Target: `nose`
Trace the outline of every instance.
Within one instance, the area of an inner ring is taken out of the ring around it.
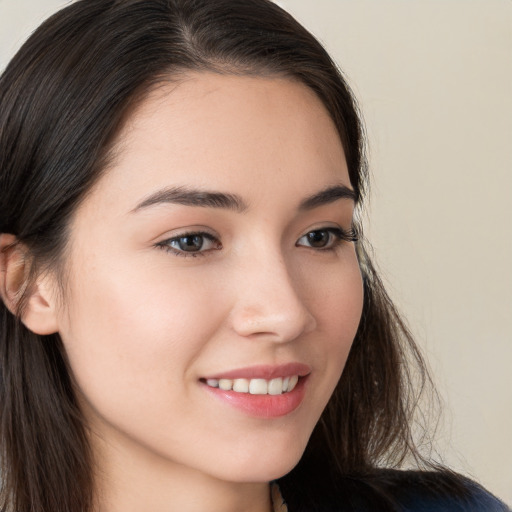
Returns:
[[[259,258],[251,257],[246,264],[239,268],[235,290],[234,305],[231,312],[231,325],[238,335],[250,338],[263,338],[277,342],[284,342],[291,341],[306,333],[316,329],[316,319],[303,300],[300,293],[300,279],[290,272],[282,257],[278,253]]]

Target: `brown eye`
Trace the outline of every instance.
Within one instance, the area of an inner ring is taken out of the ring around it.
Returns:
[[[214,236],[206,232],[196,232],[194,233],[185,233],[180,236],[177,236],[158,243],[157,246],[179,256],[201,256],[206,254],[213,250],[219,249],[223,248],[221,242]]]
[[[205,241],[203,236],[198,234],[190,235],[180,237],[175,240],[175,242],[179,249],[186,252],[195,252],[200,251],[203,247]]]
[[[324,230],[318,230],[310,232],[306,235],[308,242],[311,247],[318,248],[322,248],[326,247],[329,243],[333,234],[328,231]]]
[[[343,241],[350,242],[356,242],[358,239],[357,234],[353,228],[347,231],[340,228],[336,228],[327,228],[314,230],[307,233],[298,240],[296,244],[298,246],[302,246],[320,250],[335,250]]]

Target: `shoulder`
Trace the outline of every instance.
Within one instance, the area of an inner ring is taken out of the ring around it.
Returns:
[[[379,486],[395,501],[398,506],[397,510],[405,512],[511,512],[507,506],[477,483],[467,478],[452,472],[444,471],[392,471],[388,470],[374,477],[376,481],[380,481]]]
[[[283,496],[288,505],[289,512],[315,511],[320,512],[488,512],[512,512],[506,505],[474,481],[450,471],[416,471],[380,470],[368,475],[345,476],[321,490],[309,488],[309,492],[304,493],[304,484],[299,490],[296,486],[285,485]],[[296,492],[301,495],[299,500]]]

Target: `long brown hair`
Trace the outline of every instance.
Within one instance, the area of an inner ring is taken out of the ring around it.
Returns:
[[[286,76],[302,82],[318,95],[334,121],[345,150],[350,179],[360,205],[368,182],[364,134],[356,103],[344,78],[319,42],[287,13],[268,0],[79,0],[51,17],[31,36],[10,63],[0,79],[0,233],[11,233],[30,250],[33,277],[44,268],[58,269],[64,254],[70,216],[106,166],[114,139],[126,115],[151,87],[181,72],[206,70],[222,73]],[[63,512],[92,510],[93,470],[86,432],[63,347],[59,335],[40,336],[28,331],[20,321],[22,301],[17,316],[0,304],[0,435],[2,474],[1,510]],[[421,460],[411,432],[411,416],[419,394],[413,391],[429,382],[423,361],[405,325],[385,291],[371,261],[362,235],[357,247],[364,284],[364,311],[345,370],[297,468],[283,479],[283,485],[293,486],[305,474],[319,481],[335,480],[336,475],[365,474],[380,466],[399,466],[408,455]]]

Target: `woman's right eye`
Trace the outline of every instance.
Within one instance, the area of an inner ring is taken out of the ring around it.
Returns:
[[[190,257],[204,256],[208,251],[221,249],[222,245],[218,239],[212,235],[206,232],[193,232],[191,233],[185,233],[162,241],[155,245],[160,248],[169,251],[179,256]]]

